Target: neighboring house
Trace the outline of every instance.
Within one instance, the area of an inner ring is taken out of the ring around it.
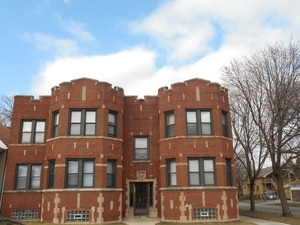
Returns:
[[[255,181],[254,192],[254,196],[259,199],[264,198],[266,194],[275,194],[276,198],[277,196],[277,186],[275,177],[273,173],[272,167],[268,167],[262,169],[259,175],[256,179]],[[283,171],[282,169],[283,185],[284,183],[285,194],[287,199],[292,199],[291,189],[292,187],[296,190],[298,187],[300,182],[299,181],[296,174],[290,169],[284,169]],[[244,197],[249,197],[250,191],[249,179],[247,177],[242,183],[242,193]],[[294,193],[293,191],[294,197],[298,199],[298,194],[300,198],[300,192],[295,191]]]
[[[121,222],[125,218],[145,216],[160,218],[164,221],[230,221],[239,219],[231,127],[229,109],[228,92],[218,84],[199,79],[190,80],[159,89],[157,96],[146,96],[144,100],[133,96],[125,96],[122,88],[112,86],[108,83],[86,78],[61,83],[58,87],[54,87],[50,96],[43,96],[36,100],[29,96],[15,96],[11,136],[7,161],[7,169],[4,193],[2,215],[23,220],[37,220],[56,223],[74,222],[89,223]]]
[[[7,147],[9,140],[10,132],[10,128],[2,125],[1,123],[0,126],[0,214],[1,212],[2,200],[3,192],[4,180],[5,170],[7,151],[8,147]]]
[[[254,190],[254,196],[257,198],[262,199],[264,194],[268,193],[272,193],[276,194],[277,192],[277,187],[273,173],[272,167],[266,167],[261,170],[258,176],[255,181]],[[242,193],[243,197],[249,197],[250,193],[250,186],[249,177],[242,182]]]
[[[284,188],[287,199],[290,199],[292,201],[300,201],[300,179],[296,179],[298,180],[295,180],[291,182],[284,185]]]

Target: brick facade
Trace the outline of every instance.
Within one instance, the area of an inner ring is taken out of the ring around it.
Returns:
[[[86,78],[61,83],[58,87],[52,88],[51,96],[41,96],[38,100],[28,96],[15,96],[11,134],[7,162],[7,170],[2,209],[2,215],[16,218],[35,219],[54,223],[77,222],[103,223],[108,222],[119,222],[126,218],[141,216],[157,217],[163,220],[180,221],[229,221],[238,219],[238,209],[235,179],[235,172],[230,124],[228,92],[218,84],[199,79],[190,80],[172,85],[170,89],[165,87],[159,89],[157,96],[147,96],[143,99],[138,99],[134,96],[125,96],[122,88],[112,86],[108,83]],[[167,135],[166,114],[172,112],[171,135]],[[197,115],[196,122],[192,119],[187,122],[187,111],[191,111],[191,116]],[[199,134],[188,134],[188,122],[192,132],[203,129]],[[55,135],[55,115],[59,115],[57,132]],[[44,134],[44,141],[36,143],[39,137]],[[108,127],[111,122],[109,115],[113,118],[110,132]],[[73,134],[80,130],[87,133]],[[75,120],[76,115],[80,115],[81,119]],[[33,127],[25,130],[28,124]],[[176,167],[169,167],[169,162]],[[51,166],[55,167],[52,174]]]

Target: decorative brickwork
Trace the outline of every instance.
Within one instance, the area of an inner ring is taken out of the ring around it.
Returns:
[[[7,169],[1,215],[10,216],[19,210],[31,210],[38,213],[39,220],[52,223],[80,222],[100,223],[120,222],[126,217],[158,217],[166,221],[230,221],[238,219],[238,212],[235,181],[235,172],[230,124],[228,92],[218,84],[199,79],[190,80],[159,89],[157,96],[146,96],[143,100],[133,96],[125,96],[122,88],[112,86],[108,83],[86,78],[63,83],[53,88],[50,96],[41,96],[38,100],[28,96],[15,96],[13,117],[7,162]],[[226,172],[226,158],[231,160],[231,175]]]

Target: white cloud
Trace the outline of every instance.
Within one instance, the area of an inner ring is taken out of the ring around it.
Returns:
[[[131,90],[139,89],[136,85],[136,81],[143,81],[149,79],[156,69],[154,65],[156,56],[154,52],[148,51],[142,48],[137,47],[132,49],[122,51],[115,54],[107,55],[101,55],[77,57],[73,57],[59,58],[52,62],[47,63],[42,67],[41,71],[35,79],[32,88],[33,95],[41,95],[50,94],[50,89],[53,87],[58,85],[62,82],[69,81],[77,78],[86,77],[92,78],[110,83],[114,86],[118,86],[124,88],[125,93],[137,95],[139,93],[132,93]],[[143,91],[145,88],[145,84],[143,84]]]
[[[78,46],[76,42],[70,39],[64,39],[56,38],[51,35],[47,35],[39,33],[26,33],[22,35],[24,40],[33,44],[40,50],[45,51],[49,51],[53,52],[58,55],[63,56],[71,55],[77,52],[78,50]]]
[[[23,40],[31,43],[36,46],[39,50],[51,52],[59,56],[69,56],[73,55],[78,54],[81,50],[79,43],[80,41],[87,42],[91,42],[95,41],[95,37],[91,33],[86,30],[86,24],[80,23],[73,20],[64,20],[57,14],[55,17],[68,33],[72,34],[74,39],[68,38],[60,38],[49,34],[37,33],[24,33],[22,36]]]
[[[197,77],[218,82],[221,72],[221,68],[227,64],[232,58],[241,56],[275,42],[286,41],[293,35],[297,40],[300,35],[300,19],[298,10],[300,6],[300,1],[289,0],[283,1],[263,0],[253,0],[249,1],[233,0],[224,1],[216,0],[203,1],[195,0],[178,0],[174,1],[167,1],[146,18],[130,23],[129,29],[137,35],[145,34],[155,39],[158,46],[164,53],[140,47],[136,47],[107,55],[100,55],[76,57],[60,58],[45,64],[38,75],[33,86],[34,95],[49,93],[51,87],[55,86],[64,81],[68,81],[81,77],[90,77],[102,81],[110,82],[114,86],[123,87],[126,95],[156,95],[158,88]],[[82,40],[93,40],[93,35],[88,32],[85,25],[69,20],[70,31]],[[160,68],[155,67],[157,59],[165,56],[168,63]],[[54,43],[53,46],[59,46],[51,37],[49,43]],[[68,47],[72,51],[72,44]],[[74,45],[74,51],[78,48]]]
[[[67,27],[67,28],[70,33],[84,41],[95,41],[95,37],[89,32],[86,29],[86,25],[81,23],[76,22],[72,20],[68,22]]]
[[[214,52],[208,55],[204,58],[196,62],[177,68],[170,65],[159,69],[155,68],[156,53],[139,47],[108,55],[98,55],[92,56],[60,58],[44,65],[34,82],[32,90],[34,95],[49,95],[51,88],[60,84],[61,82],[70,81],[77,78],[86,77],[92,78],[110,83],[114,86],[118,86],[124,88],[125,95],[135,95],[141,98],[146,95],[156,95],[159,88],[165,86],[169,86],[174,83],[192,79],[197,77],[215,82],[220,82],[219,77],[221,68],[227,63],[231,57],[227,57],[229,54],[233,56],[246,51],[239,49],[238,53],[230,49],[223,49],[218,52]]]
[[[74,36],[74,38],[78,39],[78,40],[86,42],[90,42],[95,41],[95,37],[87,30],[87,25],[83,23],[78,22],[73,20],[67,20],[63,19],[60,15],[57,14],[55,17],[63,28],[68,32]]]
[[[290,26],[297,23],[293,20],[299,21],[298,12],[294,9],[300,7],[300,2],[296,2],[292,0],[280,1],[264,0],[266,1],[254,0],[250,1],[230,0],[224,2],[217,0],[204,1],[194,0],[177,0],[168,2],[155,11],[149,16],[142,20],[136,21],[130,24],[130,29],[136,33],[143,33],[155,38],[162,48],[168,52],[169,56],[169,60],[181,62],[189,60],[197,56],[201,56],[213,50],[217,51],[219,46],[225,45],[232,40],[235,41],[234,45],[242,45],[259,48],[269,41],[276,41],[286,39],[290,36],[293,30],[300,30]],[[290,9],[292,7],[292,15]],[[298,36],[300,31],[297,31]]]

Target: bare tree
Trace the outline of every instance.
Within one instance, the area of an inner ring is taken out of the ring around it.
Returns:
[[[288,163],[299,156],[300,116],[300,47],[298,42],[291,40],[287,43],[275,44],[250,55],[250,56],[232,60],[229,66],[224,69],[222,78],[225,82],[225,85],[234,95],[239,96],[240,100],[246,103],[249,109],[248,113],[256,128],[253,132],[258,132],[262,144],[269,154],[278,189],[278,194],[281,201],[282,212],[283,216],[292,216],[286,198],[283,186],[282,172],[286,167]]]
[[[242,164],[240,160],[238,160],[236,156],[234,156],[235,158],[236,177],[236,181],[238,189],[238,194],[239,198],[245,197],[241,194],[243,194],[243,182],[247,177],[247,172]]]
[[[14,101],[14,96],[10,95],[2,95],[0,99],[0,124],[7,126],[9,126],[11,125],[12,117],[12,113]]]
[[[264,165],[266,159],[268,155],[268,153],[265,147],[264,142],[258,129],[255,125],[250,113],[250,109],[246,101],[241,98],[238,89],[230,94],[231,110],[233,132],[234,136],[234,149],[235,157],[238,163],[243,167],[248,179],[249,185],[250,211],[255,211],[255,198],[254,193],[255,185],[255,181]]]

